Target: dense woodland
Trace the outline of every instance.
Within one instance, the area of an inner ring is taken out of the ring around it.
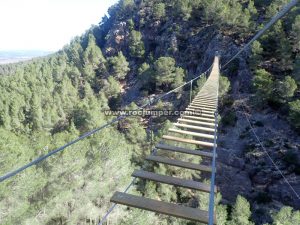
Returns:
[[[228,37],[234,45],[240,47],[288,1],[284,0],[222,0],[218,1],[212,0],[123,0],[109,9],[109,16],[104,16],[98,26],[91,27],[85,34],[74,39],[60,51],[54,54],[27,62],[0,66],[0,174],[2,175],[74,139],[80,135],[107,122],[114,117],[104,116],[104,110],[124,108],[133,109],[149,100],[147,96],[159,95],[172,89],[201,73],[212,61],[214,52],[207,52],[208,45],[197,43],[202,39],[207,41],[216,36]],[[131,117],[76,144],[55,156],[0,184],[0,224],[10,225],[15,224],[96,224],[110,206],[109,199],[115,190],[122,191],[130,181],[130,175],[135,168],[145,167],[149,170],[195,179],[205,179],[199,174],[150,163],[145,164],[143,159],[174,118],[152,118],[150,125],[149,118]],[[296,132],[300,130],[300,6],[297,6],[258,41],[253,44],[252,48],[242,56],[251,70],[252,77],[248,89],[251,103],[258,109],[270,108],[279,112]],[[153,182],[138,181],[132,192],[170,202],[175,202],[207,210],[208,195],[191,192],[167,185],[158,185]],[[236,225],[259,224],[251,212],[251,205],[245,197],[238,195],[235,202],[223,204],[221,195],[218,195],[217,216],[219,225]],[[191,225],[195,223],[134,209],[119,207],[114,212],[106,224],[187,224]],[[287,205],[279,208],[268,211],[269,219],[263,223],[277,225],[300,224],[300,211]],[[241,60],[237,59],[225,70],[220,82],[221,107],[230,104],[230,97],[234,89],[232,84],[239,69]],[[184,108],[188,102],[188,92],[183,89],[151,107],[173,109]],[[294,156],[296,152],[289,152],[286,158],[295,165],[295,173],[299,175],[300,161]],[[229,115],[220,118],[223,125],[234,125],[235,116]],[[192,86],[195,95],[205,81],[205,76]],[[127,104],[129,94],[135,103]],[[204,64],[207,53],[209,53],[208,65]],[[221,60],[225,62],[231,56],[227,55]],[[186,160],[199,162],[199,159],[191,158]],[[186,47],[195,44],[195,50]],[[198,38],[203,29],[205,34]],[[266,199],[262,195],[262,203]]]

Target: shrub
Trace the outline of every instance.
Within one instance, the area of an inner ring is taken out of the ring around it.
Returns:
[[[253,81],[253,85],[256,92],[257,97],[260,98],[259,102],[266,102],[270,97],[272,93],[273,85],[273,81],[272,77],[270,73],[263,69],[260,69],[256,71]]]
[[[159,4],[155,4],[153,7],[153,17],[158,20],[164,18],[166,15],[165,8],[165,4],[163,3],[157,3]]]
[[[295,100],[297,101],[290,102],[289,105],[290,110],[289,111],[289,119],[293,127],[294,127],[298,130],[300,130],[300,100]]]
[[[228,92],[230,88],[230,82],[228,78],[224,76],[221,75],[220,77],[219,84],[219,97],[223,97]]]

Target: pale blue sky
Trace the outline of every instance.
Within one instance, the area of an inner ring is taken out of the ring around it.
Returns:
[[[82,34],[93,24],[98,24],[109,7],[119,0],[0,0],[0,50],[46,50],[55,51],[60,49],[74,37]]]

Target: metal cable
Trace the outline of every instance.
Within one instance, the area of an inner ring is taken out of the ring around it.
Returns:
[[[241,105],[242,107],[243,113],[249,125],[251,130],[259,144],[264,151],[267,155],[273,165],[283,178],[293,192],[300,201],[300,197],[299,195],[292,186],[288,180],[284,175],[283,173],[276,164],[266,149],[258,136],[255,131],[254,128],[251,123],[249,119],[249,118],[246,113],[245,108],[244,102],[243,101]],[[237,93],[239,94],[239,99],[241,99],[240,94],[241,93]]]
[[[291,2],[285,5],[281,11],[280,11],[274,16],[272,18],[254,37],[240,50],[228,61],[223,65],[222,66],[223,69],[225,67],[235,59],[244,51],[255,41],[260,37],[273,25],[287,13],[300,1],[298,0],[292,0]]]
[[[91,131],[86,133],[78,138],[58,148],[52,151],[47,154],[37,158],[27,164],[0,177],[0,183],[14,176],[28,168],[37,164],[51,156],[57,153],[62,151],[68,147],[92,135],[109,126],[129,116],[127,115],[123,116],[120,116],[114,119],[100,127]],[[170,94],[190,83],[190,82],[195,80],[201,77],[202,75],[208,73],[206,72],[210,70],[210,67],[208,70],[198,76],[178,87],[174,89],[159,97],[155,98],[153,102],[147,103],[140,107],[140,108],[144,108],[150,105],[154,102],[156,102]]]

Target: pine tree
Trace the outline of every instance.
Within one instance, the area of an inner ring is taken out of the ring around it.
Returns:
[[[153,15],[154,19],[159,20],[164,19],[166,15],[165,4],[163,3],[155,3],[153,7]]]
[[[256,91],[256,93],[259,98],[259,100],[263,102],[269,99],[272,93],[274,84],[273,81],[272,76],[270,73],[263,69],[260,69],[256,71],[255,74],[253,81],[253,85]]]
[[[293,76],[295,80],[296,80],[299,85],[300,83],[300,54],[298,54],[295,59],[295,61],[293,67]]]
[[[289,105],[290,110],[289,113],[289,119],[292,125],[293,126],[297,129],[300,129],[300,100],[295,100],[297,101],[290,102]]]
[[[248,201],[244,198],[242,196],[238,195],[234,206],[232,210],[231,217],[232,218],[230,222],[228,223],[231,225],[254,225],[254,223],[253,223],[249,220],[251,215],[250,205]]]
[[[119,52],[117,56],[111,57],[108,59],[110,67],[110,71],[109,71],[111,75],[112,75],[117,79],[124,79],[128,72],[130,71],[129,64],[126,59],[122,52]]]
[[[106,61],[102,53],[101,49],[97,46],[95,37],[91,34],[89,34],[87,48],[84,50],[83,57],[84,66],[86,67],[90,66],[91,68],[91,69],[95,70],[97,69],[103,73],[107,72],[106,71]]]
[[[283,81],[277,81],[275,85],[275,90],[279,99],[283,99],[284,100],[288,98],[293,97],[295,92],[297,88],[297,85],[295,81],[292,77],[288,76],[287,75]]]
[[[296,224],[300,224],[300,211],[294,211],[293,208],[289,207],[283,207],[278,213],[273,216],[273,225],[285,225]]]
[[[156,81],[156,85],[160,87],[165,90],[170,90],[168,89],[174,88],[182,84],[184,76],[184,71],[182,68],[178,67],[175,66],[175,61],[173,58],[169,57],[160,57],[154,64],[154,69],[153,67],[154,73],[154,77]]]
[[[293,39],[292,38],[293,51],[298,52],[300,51],[300,15],[298,15],[295,19],[294,24],[293,22],[291,34]]]
[[[252,54],[249,61],[250,62],[250,66],[252,70],[257,69],[257,67],[262,59],[262,55],[261,55],[263,51],[263,47],[262,49],[261,45],[259,41],[254,41],[251,47],[251,50]]]
[[[145,49],[144,44],[143,42],[141,33],[138,31],[132,30],[130,34],[130,42],[129,47],[130,53],[132,57],[142,58],[143,57],[145,53]]]

